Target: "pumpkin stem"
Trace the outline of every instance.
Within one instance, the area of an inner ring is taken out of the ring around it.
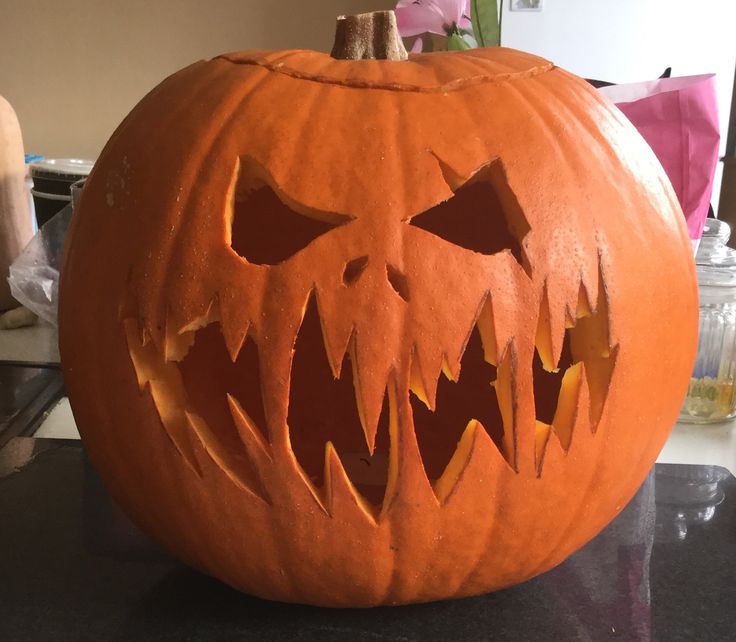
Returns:
[[[393,60],[406,60],[408,56],[398,31],[395,15],[393,11],[388,10],[352,15],[338,16],[337,21],[335,39],[331,54],[332,58],[350,60],[376,59]]]

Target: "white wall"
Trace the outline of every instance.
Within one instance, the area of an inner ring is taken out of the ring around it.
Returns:
[[[542,12],[510,12],[510,0],[504,0],[502,44],[538,54],[581,76],[620,83],[654,79],[670,65],[677,76],[716,72],[722,138],[721,154],[724,150],[736,62],[736,0],[545,0]],[[720,162],[713,194],[714,205],[720,192]]]
[[[337,15],[393,7],[393,0],[279,0],[69,0],[0,0],[0,93],[12,104],[20,120],[26,151],[52,157],[78,156],[94,159],[119,122],[147,92],[172,72],[197,60],[240,49],[310,48],[330,51]]]

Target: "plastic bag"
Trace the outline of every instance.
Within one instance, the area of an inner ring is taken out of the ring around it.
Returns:
[[[652,148],[669,177],[684,213],[690,237],[694,241],[700,238],[709,208],[712,188],[717,163],[720,139],[714,78],[713,74],[657,79],[652,81],[603,87],[598,90],[611,99],[636,127]]]
[[[43,225],[10,267],[8,280],[13,297],[20,303],[41,318],[57,327],[59,277],[66,233],[72,216],[72,207],[70,203]]]

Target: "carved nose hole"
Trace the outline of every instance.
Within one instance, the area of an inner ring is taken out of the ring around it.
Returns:
[[[368,256],[363,256],[358,258],[357,258],[350,261],[346,264],[343,275],[343,281],[346,286],[349,286],[355,283],[368,265]]]
[[[405,275],[394,266],[389,264],[386,265],[387,272],[387,278],[392,287],[403,300],[408,302],[410,298],[409,291],[408,282]]]

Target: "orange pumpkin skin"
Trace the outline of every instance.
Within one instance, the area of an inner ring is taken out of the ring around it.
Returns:
[[[412,56],[409,61],[341,61],[310,51],[236,53],[192,65],[166,80],[141,101],[112,136],[88,181],[70,233],[61,289],[60,341],[67,388],[82,437],[109,490],[138,524],[185,562],[246,592],[272,599],[332,606],[398,604],[478,594],[520,582],[553,567],[599,532],[627,503],[653,463],[674,422],[691,374],[697,335],[696,285],[688,237],[672,190],[650,150],[620,113],[581,80],[534,56],[502,48]],[[322,358],[341,379],[353,379],[365,432],[365,463],[385,467],[377,500],[349,462],[354,442],[335,425],[319,427],[334,405],[317,401],[319,367],[299,346],[302,316],[316,305],[324,343]],[[449,393],[463,385],[465,347],[477,327],[487,360],[496,363],[496,381],[487,394],[500,410],[500,424],[425,425],[425,418],[466,415]],[[522,250],[474,251],[421,228],[422,214],[442,203],[436,214],[459,221],[474,206],[495,230],[506,229]],[[278,208],[335,226],[283,260],[248,261],[249,252],[270,252],[297,232],[258,236]],[[541,361],[553,370],[566,350],[573,353],[553,417],[540,417]],[[263,408],[254,411],[251,390],[248,378],[256,380]],[[239,366],[247,349],[259,367]],[[299,382],[291,381],[292,363],[301,359]],[[418,396],[437,412],[418,410]],[[241,257],[235,249],[235,237],[248,251]]]

